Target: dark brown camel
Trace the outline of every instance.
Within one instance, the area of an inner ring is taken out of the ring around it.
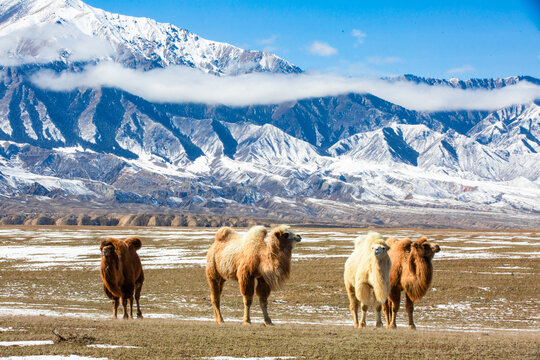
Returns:
[[[113,301],[113,318],[117,318],[117,310],[121,299],[123,307],[123,319],[133,318],[133,299],[134,295],[137,305],[137,317],[142,318],[139,302],[141,290],[144,280],[144,275],[140,259],[136,251],[141,248],[142,243],[137,237],[130,237],[122,241],[114,238],[109,238],[102,241],[100,246],[101,254],[101,276],[103,280],[103,286],[105,294]],[[129,300],[129,313],[126,305]]]

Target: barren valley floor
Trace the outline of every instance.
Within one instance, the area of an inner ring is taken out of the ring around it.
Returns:
[[[241,326],[242,300],[235,282],[226,282],[222,298],[222,310],[226,323],[221,326],[214,324],[208,289],[204,273],[205,255],[217,229],[209,228],[162,228],[28,227],[0,227],[0,357],[39,355],[72,355],[113,359],[251,357],[285,357],[302,359],[357,358],[538,358],[540,354],[540,285],[540,234],[534,230],[506,231],[472,231],[460,230],[380,229],[382,235],[415,238],[424,235],[441,246],[442,251],[435,256],[433,287],[415,307],[416,332],[407,330],[404,305],[398,315],[398,331],[375,329],[373,308],[368,313],[368,329],[354,330],[342,278],[344,262],[352,250],[354,237],[366,233],[367,229],[293,229],[304,237],[294,252],[291,278],[284,287],[270,296],[269,312],[276,326],[262,327],[262,316],[256,300],[252,309],[252,326]],[[99,242],[106,237],[126,237],[136,235],[142,239],[143,247],[139,250],[146,276],[141,298],[144,321],[111,321],[111,303],[103,293],[99,270]],[[45,341],[42,345],[6,346],[15,341]],[[52,344],[57,338],[53,331],[72,340]],[[119,345],[113,348],[102,345]]]

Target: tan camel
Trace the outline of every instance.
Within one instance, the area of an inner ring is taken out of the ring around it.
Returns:
[[[387,253],[388,247],[385,243],[380,234],[375,232],[369,232],[366,237],[358,237],[355,241],[355,249],[345,263],[344,278],[345,287],[349,298],[350,307],[353,317],[353,323],[355,328],[360,327],[362,328],[366,326],[366,314],[369,304],[375,304],[377,313],[376,327],[382,327],[381,312],[381,304],[386,301],[389,291],[389,274],[391,266],[390,259]],[[361,304],[362,315],[359,325],[358,320],[358,310],[359,304]]]
[[[222,227],[217,231],[214,242],[209,249],[207,255],[206,274],[211,293],[211,299],[214,310],[215,319],[217,323],[223,323],[223,318],[220,311],[220,299],[223,286],[226,280],[234,280],[238,281],[244,304],[244,312],[243,321],[245,325],[250,323],[250,310],[255,290],[259,298],[260,304],[264,317],[264,324],[272,325],[267,309],[268,299],[271,291],[279,288],[290,275],[290,270],[292,250],[297,242],[301,241],[301,236],[294,234],[286,225],[281,225],[271,231],[266,242],[267,230],[262,226],[254,226],[243,236],[238,234],[231,227]]]
[[[405,305],[409,320],[409,329],[416,329],[413,319],[414,303],[422,298],[430,288],[433,274],[432,261],[435,254],[441,250],[438,245],[428,242],[426,237],[422,237],[414,242],[407,238],[399,240],[392,238],[387,240],[387,244],[391,246],[388,253],[392,262],[392,267],[390,273],[390,292],[387,300],[383,306],[383,310],[386,318],[387,328],[396,328],[396,316],[400,306],[400,301],[401,291],[405,291]]]
[[[133,296],[135,296],[137,307],[137,317],[142,318],[139,301],[144,278],[141,262],[136,250],[140,249],[142,244],[139,238],[133,237],[122,240],[113,238],[109,238],[102,241],[100,246],[101,254],[101,267],[100,271],[103,282],[104,293],[113,301],[113,318],[117,318],[117,311],[120,299],[123,303],[123,319],[133,318]],[[126,305],[129,300],[129,313]]]

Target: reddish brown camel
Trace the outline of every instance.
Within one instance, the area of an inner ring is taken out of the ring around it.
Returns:
[[[123,319],[133,318],[133,297],[135,297],[137,308],[137,317],[142,319],[142,315],[139,302],[141,290],[144,280],[144,275],[140,259],[136,251],[141,248],[142,243],[137,237],[130,237],[122,241],[118,239],[110,238],[103,240],[100,247],[101,251],[101,276],[103,280],[103,286],[105,294],[113,301],[113,318],[117,318],[117,312],[120,300],[123,306]],[[129,313],[126,305],[129,300]]]
[[[430,288],[433,274],[432,261],[435,254],[441,250],[438,245],[428,242],[426,237],[422,237],[414,242],[407,238],[399,240],[392,238],[388,239],[386,244],[390,246],[389,254],[392,264],[390,274],[390,292],[387,301],[383,305],[383,309],[386,318],[387,328],[396,328],[396,316],[400,306],[400,301],[401,291],[405,291],[405,305],[409,320],[409,329],[416,329],[413,319],[414,302],[420,300]]]
[[[264,324],[272,325],[267,309],[268,299],[271,291],[280,287],[289,276],[292,251],[296,243],[300,241],[302,237],[291,232],[287,226],[282,225],[270,231],[267,241],[264,241],[268,231],[262,226],[254,226],[243,236],[235,232],[232,228],[223,227],[217,231],[214,242],[209,249],[207,256],[206,274],[210,289],[216,323],[223,323],[223,318],[220,311],[220,299],[223,286],[226,280],[237,280],[243,297],[244,305],[244,312],[243,321],[245,325],[251,322],[249,313],[255,291],[258,295],[264,318]]]

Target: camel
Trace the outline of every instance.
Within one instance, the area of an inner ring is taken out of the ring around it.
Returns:
[[[130,237],[123,240],[112,238],[108,238],[102,241],[100,246],[101,254],[101,276],[103,280],[103,286],[105,294],[113,301],[113,318],[117,319],[117,312],[120,299],[123,306],[123,318],[128,319],[133,318],[133,295],[135,297],[137,308],[137,318],[142,319],[142,314],[139,302],[141,290],[144,280],[144,275],[140,259],[136,251],[142,247],[141,240],[135,237]],[[129,313],[126,305],[129,300]]]
[[[237,233],[231,227],[222,227],[216,232],[215,240],[209,249],[207,255],[206,274],[211,293],[211,300],[214,311],[215,319],[218,324],[224,322],[220,309],[220,298],[225,280],[234,280],[238,281],[244,304],[243,324],[251,324],[250,309],[255,291],[257,293],[266,325],[273,325],[267,310],[268,298],[272,290],[280,288],[290,274],[292,250],[297,242],[301,242],[301,236],[293,233],[288,226],[281,225],[270,231],[267,241],[264,241],[268,231],[262,226],[254,226],[243,236]]]
[[[394,238],[388,239],[387,244],[390,245],[389,255],[392,262],[392,266],[390,274],[390,292],[387,300],[383,306],[383,310],[386,318],[387,328],[396,328],[396,316],[400,306],[401,291],[405,290],[405,305],[409,320],[409,329],[416,329],[413,318],[414,303],[422,298],[426,293],[430,287],[433,273],[432,264],[432,260],[435,254],[441,250],[439,246],[433,243],[428,242],[426,237],[422,237],[413,243],[409,238],[398,240]]]
[[[389,274],[391,267],[390,259],[387,253],[388,247],[385,243],[380,234],[375,232],[369,232],[366,237],[358,237],[355,241],[355,249],[345,263],[344,278],[345,287],[349,298],[350,307],[353,317],[353,323],[355,328],[366,326],[366,315],[369,304],[376,304],[377,317],[376,326],[382,328],[381,311],[382,302],[385,302],[389,292]],[[358,319],[358,308],[360,303],[361,305],[362,315],[359,324]]]

